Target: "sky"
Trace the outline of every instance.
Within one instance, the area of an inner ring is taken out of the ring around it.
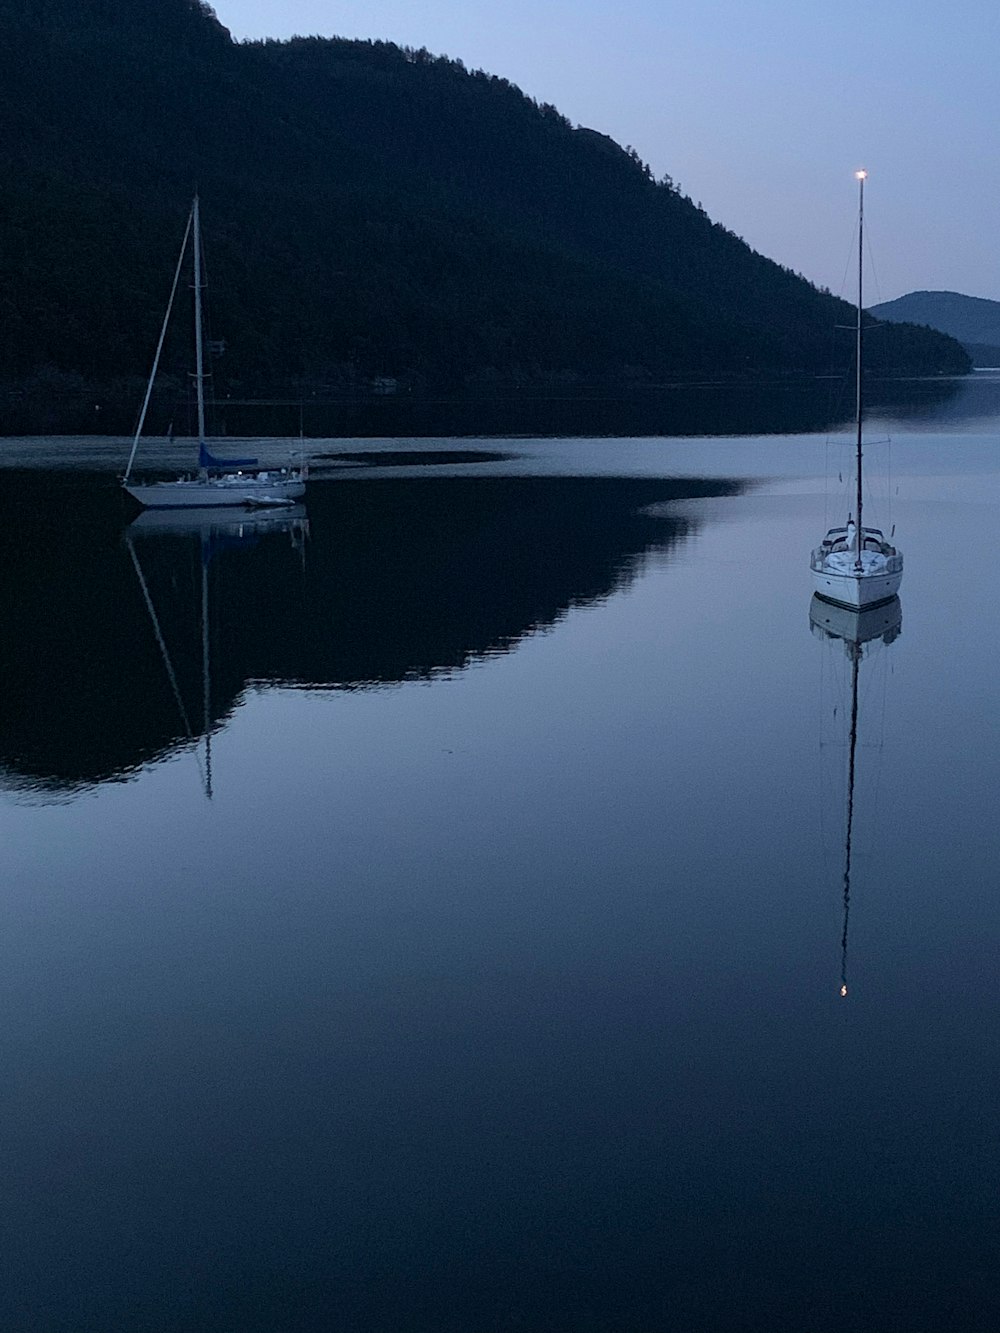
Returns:
[[[1000,3],[982,0],[748,0],[473,0],[213,0],[216,13],[236,38],[287,37],[297,34],[385,39],[453,57],[508,79],[538,101],[551,102],[570,119],[634,147],[659,178],[665,172],[713,217],[763,253],[838,294],[854,297],[850,255],[855,234],[856,168],[866,167],[867,305],[925,288],[1000,299],[1000,268],[996,238],[1000,216]]]

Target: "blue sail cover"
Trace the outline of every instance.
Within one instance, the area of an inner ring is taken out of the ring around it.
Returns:
[[[202,440],[199,444],[199,467],[207,469],[227,469],[249,467],[256,467],[258,460],[254,458],[232,459],[217,459],[209,451]]]

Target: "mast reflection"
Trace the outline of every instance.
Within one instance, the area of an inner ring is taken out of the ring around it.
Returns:
[[[256,545],[265,534],[286,533],[304,563],[306,542],[309,532],[307,515],[303,504],[275,508],[241,511],[231,509],[145,510],[125,530],[125,541],[140,587],[146,609],[182,724],[189,741],[197,742],[170,651],[139,555],[139,548],[147,541],[175,538],[188,539],[198,547],[200,558],[201,699],[201,733],[206,741],[202,779],[206,798],[211,801],[213,793],[212,750],[212,671],[210,618],[209,569],[214,557],[221,551],[247,549]]]
[[[851,668],[850,685],[850,712],[848,742],[847,791],[842,884],[843,903],[842,916],[840,996],[848,997],[847,968],[856,782],[859,709],[859,684],[862,660],[879,644],[890,646],[901,633],[902,610],[898,596],[876,607],[860,610],[836,606],[814,594],[810,606],[810,629],[821,639],[841,643]]]

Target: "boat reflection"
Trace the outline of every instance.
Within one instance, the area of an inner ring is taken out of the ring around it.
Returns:
[[[203,726],[203,647],[199,630],[203,547],[211,554],[208,576],[211,611],[211,727],[227,723],[249,687],[332,691],[382,689],[452,677],[474,664],[515,651],[522,641],[557,624],[574,610],[610,598],[640,575],[649,552],[672,560],[710,516],[685,502],[741,493],[744,484],[736,479],[579,477],[353,478],[310,485],[307,524],[303,507],[259,511],[145,512],[123,532],[120,496],[103,478],[60,486],[42,473],[16,476],[0,500],[6,542],[19,556],[0,568],[0,598],[8,628],[0,645],[0,786],[50,801],[104,782],[130,780],[148,766],[187,748]],[[129,549],[132,543],[189,713],[190,729],[182,721]]]
[[[879,638],[888,646],[901,634],[902,609],[898,595],[878,606],[861,610],[851,609],[828,602],[814,594],[810,606],[810,627],[819,637],[842,641],[846,655],[853,661],[863,656],[865,645]]]
[[[231,508],[171,509],[148,509],[139,514],[126,528],[126,539],[156,536],[197,536],[204,540],[223,537],[239,541],[254,542],[266,533],[288,532],[294,541],[304,541],[308,536],[308,517],[304,504],[286,506],[237,510]]]
[[[232,508],[210,509],[145,510],[126,530],[125,541],[140,587],[153,632],[182,725],[189,741],[197,745],[198,730],[191,723],[192,711],[188,707],[140,557],[139,550],[145,541],[177,537],[198,543],[200,557],[201,705],[200,733],[204,738],[204,764],[201,770],[205,796],[211,801],[213,790],[211,739],[213,730],[212,698],[211,611],[209,572],[214,556],[224,550],[255,546],[265,534],[285,533],[304,561],[309,525],[304,505],[297,505],[235,512]]]
[[[862,610],[853,610],[831,604],[814,594],[810,606],[810,628],[815,635],[825,641],[840,644],[850,665],[845,829],[843,845],[841,960],[840,996],[848,997],[847,966],[853,847],[856,807],[855,802],[858,772],[859,684],[863,659],[872,657],[878,648],[890,646],[901,634],[902,614],[900,599],[896,597],[879,606]],[[841,713],[839,702],[832,711],[835,718]]]

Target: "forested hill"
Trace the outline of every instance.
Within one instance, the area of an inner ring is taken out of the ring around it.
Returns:
[[[833,327],[851,321],[847,307],[749,248],[666,181],[655,181],[636,154],[530,100],[505,80],[423,52],[343,39],[236,44],[204,3],[188,0],[0,0],[0,378],[9,388],[43,377],[78,376],[93,386],[144,373],[153,347],[190,198],[196,185],[203,199],[213,338],[226,340],[216,380],[245,394],[292,383],[329,387],[381,376],[450,387],[507,378],[657,380],[704,372],[823,371],[850,358],[852,341]],[[876,339],[882,371],[963,372],[968,359],[948,337],[902,324]]]
[[[945,333],[961,342],[976,365],[995,366],[1000,363],[1000,302],[949,291],[917,291],[871,308],[870,313],[879,320],[908,322],[927,326]]]

